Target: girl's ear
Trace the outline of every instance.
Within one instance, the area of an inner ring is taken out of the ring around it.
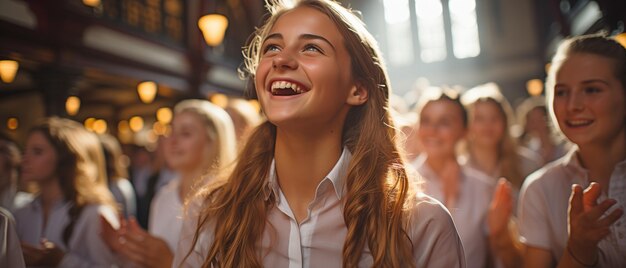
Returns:
[[[366,88],[364,87],[359,83],[357,83],[351,88],[346,102],[350,105],[357,106],[364,104],[368,99],[368,92]]]

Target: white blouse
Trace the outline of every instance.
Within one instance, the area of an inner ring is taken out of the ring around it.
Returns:
[[[175,252],[176,250],[182,224],[183,201],[181,200],[179,195],[180,179],[176,178],[171,181],[159,191],[153,200],[151,206],[149,225],[149,232],[153,235],[162,239],[167,243],[171,251]]]
[[[269,177],[269,190],[266,196],[275,195],[276,203],[269,212],[266,221],[266,227],[258,244],[259,257],[264,267],[318,267],[325,268],[342,266],[343,256],[342,252],[347,230],[343,217],[344,199],[344,182],[351,157],[350,153],[346,148],[333,169],[318,185],[315,197],[309,206],[309,216],[300,223],[297,222],[277,182],[274,163],[272,162]],[[415,202],[409,213],[406,228],[407,234],[412,242],[414,263],[419,267],[465,267],[464,255],[460,240],[449,213],[438,201],[419,193],[415,198]],[[213,232],[215,224],[219,224],[220,219],[214,219],[210,225],[199,234],[198,243],[193,246],[192,242],[197,226],[197,216],[202,207],[202,200],[193,200],[192,205],[187,211],[173,267],[200,267],[213,242],[214,236]],[[371,267],[374,260],[366,244],[358,267]],[[187,259],[185,257],[191,249],[191,253]]]
[[[460,165],[460,178],[459,195],[453,208],[449,208],[456,227],[463,245],[467,266],[479,268],[487,267],[488,256],[490,252],[489,243],[489,236],[487,222],[487,215],[492,196],[495,189],[495,183],[490,177],[483,173],[466,165]],[[413,163],[415,168],[424,180],[424,192],[443,203],[444,197],[443,186],[438,177],[426,163],[426,155],[420,155]]]
[[[38,196],[29,204],[15,211],[16,228],[19,239],[23,242],[40,248],[42,238],[46,239],[64,251],[65,255],[58,267],[111,267],[116,265],[116,258],[109,248],[100,237],[101,228],[100,215],[104,216],[114,228],[118,228],[119,224],[118,217],[113,208],[103,205],[86,205],[75,223],[72,234],[67,245],[63,240],[63,232],[70,220],[68,213],[71,206],[70,202],[59,201],[54,205],[49,213],[45,227],[41,201]]]
[[[577,156],[577,148],[572,148],[565,156],[530,175],[526,180],[521,191],[518,211],[520,232],[522,236],[522,241],[527,245],[547,250],[551,252],[554,262],[558,262],[565,250],[568,238],[568,208],[572,184],[579,184],[586,189],[590,183],[588,171],[582,166]],[[610,235],[601,241],[598,246],[601,252],[598,267],[626,267],[626,213],[610,227]],[[603,192],[597,202],[601,202],[608,198],[616,199],[617,203],[608,213],[619,207],[624,209],[626,205],[626,160],[623,160],[614,167],[610,178],[608,195]]]

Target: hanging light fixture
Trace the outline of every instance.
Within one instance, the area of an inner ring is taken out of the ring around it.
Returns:
[[[543,90],[543,84],[542,80],[538,79],[530,79],[532,80],[528,80],[526,84],[528,94],[531,96],[538,96],[542,94]]]
[[[151,81],[145,81],[138,84],[137,89],[140,98],[142,102],[147,104],[152,102],[156,96],[157,90],[157,85],[155,82]]]
[[[7,128],[10,130],[16,130],[19,126],[19,120],[15,117],[9,117],[7,121]]]
[[[83,4],[89,7],[95,8],[99,6],[100,6],[101,2],[100,0],[82,0]]]
[[[203,35],[206,42],[209,46],[216,46],[222,43],[224,38],[225,32],[228,26],[228,20],[226,16],[219,14],[209,14],[201,17],[198,22],[198,26],[202,32]]]
[[[8,83],[12,83],[15,77],[19,67],[19,63],[17,61],[13,60],[0,60],[0,78],[3,82]]]
[[[69,96],[66,100],[65,106],[67,114],[71,116],[73,116],[77,114],[80,108],[81,103],[80,99],[76,96]]]
[[[167,107],[162,107],[157,110],[156,117],[158,121],[159,122],[164,125],[168,124],[171,122],[173,114],[171,109]]]
[[[133,116],[129,121],[129,125],[131,130],[134,132],[138,132],[143,129],[144,125],[144,122],[142,117],[138,116]]]

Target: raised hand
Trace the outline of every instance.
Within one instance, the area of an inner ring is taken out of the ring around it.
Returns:
[[[610,226],[618,220],[622,215],[624,211],[620,208],[616,209],[607,215],[602,217],[608,210],[616,204],[615,199],[607,199],[598,204],[597,200],[601,193],[601,188],[598,183],[592,182],[588,188],[583,191],[581,186],[576,184],[572,185],[572,193],[570,197],[568,224],[569,239],[568,240],[568,252],[575,261],[584,266],[590,266],[598,262],[598,250],[597,246],[600,241],[610,234]]]
[[[487,218],[490,235],[500,235],[508,230],[508,225],[513,209],[513,204],[512,189],[510,183],[504,178],[499,178],[492,200],[489,206],[488,216]]]

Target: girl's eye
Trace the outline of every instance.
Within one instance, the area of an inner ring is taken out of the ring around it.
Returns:
[[[280,48],[276,45],[272,44],[269,44],[264,47],[263,52],[264,54],[268,52],[274,51],[278,51],[279,49]]]
[[[585,93],[590,94],[597,93],[601,91],[599,88],[595,87],[588,87],[584,89]]]
[[[564,89],[555,89],[555,94],[553,95],[558,96],[565,96],[567,95],[567,91]]]
[[[305,46],[303,51],[319,52],[322,53],[322,50],[318,47],[314,45],[310,44],[309,44]]]

